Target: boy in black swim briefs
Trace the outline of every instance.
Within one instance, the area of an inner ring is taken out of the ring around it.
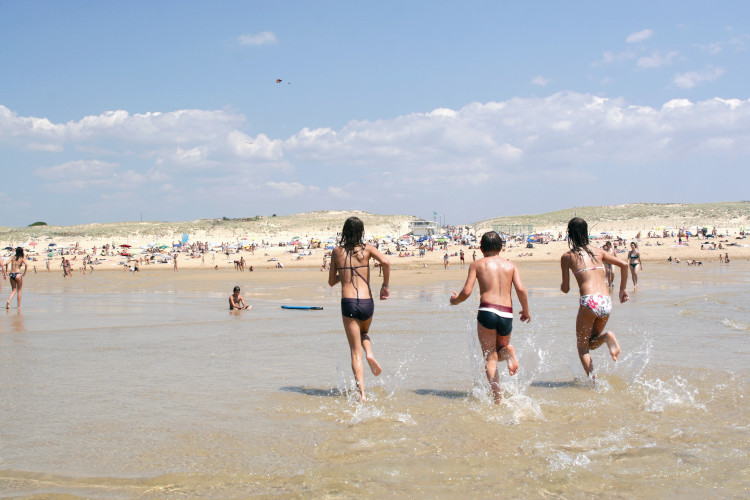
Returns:
[[[466,282],[460,293],[454,292],[450,299],[450,305],[458,305],[471,295],[475,281],[479,281],[480,293],[480,303],[477,318],[477,329],[479,341],[486,363],[486,374],[492,390],[495,404],[501,401],[497,362],[505,359],[511,376],[517,372],[518,366],[514,348],[510,343],[510,336],[512,329],[512,300],[511,291],[514,287],[521,306],[520,319],[524,322],[529,322],[531,318],[529,310],[527,292],[521,281],[520,273],[514,263],[499,257],[503,242],[497,232],[491,231],[482,236],[480,248],[484,256],[470,265]]]

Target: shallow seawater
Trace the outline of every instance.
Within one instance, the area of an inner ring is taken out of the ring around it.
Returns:
[[[608,327],[617,334],[623,353],[615,364],[604,347],[592,355],[600,379],[596,387],[586,380],[575,350],[574,322],[578,296],[559,292],[559,267],[541,264],[521,266],[534,317],[529,325],[515,322],[512,340],[522,367],[514,378],[503,372],[504,404],[491,405],[475,332],[477,294],[457,308],[446,305],[449,294],[463,285],[464,271],[394,271],[390,300],[377,303],[371,335],[384,375],[365,374],[370,402],[357,404],[338,304],[340,289],[327,287],[325,272],[292,270],[243,273],[198,271],[125,273],[99,272],[66,280],[57,275],[27,275],[23,309],[0,313],[0,493],[4,496],[67,495],[102,498],[218,498],[254,496],[325,497],[420,495],[442,497],[492,494],[515,497],[665,496],[744,496],[750,484],[750,409],[745,398],[750,372],[750,308],[747,301],[750,263],[734,262],[729,266],[707,265],[702,268],[649,264],[628,304],[616,304]],[[239,313],[226,311],[227,296],[236,281],[253,309]],[[281,304],[322,305],[323,311],[281,310]]]

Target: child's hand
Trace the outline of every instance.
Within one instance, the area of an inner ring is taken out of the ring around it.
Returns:
[[[449,300],[450,304],[452,305],[456,305],[460,302],[457,301],[459,294],[459,293],[454,291],[452,295]]]

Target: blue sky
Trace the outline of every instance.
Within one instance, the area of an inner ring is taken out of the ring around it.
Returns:
[[[747,199],[750,150],[749,2],[425,2],[25,2],[0,0],[0,167],[5,182],[0,183],[0,225],[21,226],[40,220],[59,225],[130,220],[175,220],[281,214],[330,209],[431,216],[437,210],[448,223],[468,223],[496,216],[545,212],[574,206],[644,202],[705,202]]]

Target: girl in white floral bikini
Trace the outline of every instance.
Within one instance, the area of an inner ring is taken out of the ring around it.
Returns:
[[[620,347],[613,332],[609,331],[602,333],[607,323],[612,307],[612,303],[605,278],[604,264],[610,264],[620,267],[621,273],[619,296],[621,304],[630,299],[625,289],[628,274],[627,263],[615,256],[589,245],[588,229],[587,224],[583,219],[577,217],[570,220],[568,224],[568,244],[571,249],[561,257],[562,278],[561,291],[566,294],[570,289],[570,271],[575,276],[581,297],[576,323],[577,346],[580,359],[586,374],[594,379],[592,362],[589,351],[606,343],[615,362],[620,354]]]

